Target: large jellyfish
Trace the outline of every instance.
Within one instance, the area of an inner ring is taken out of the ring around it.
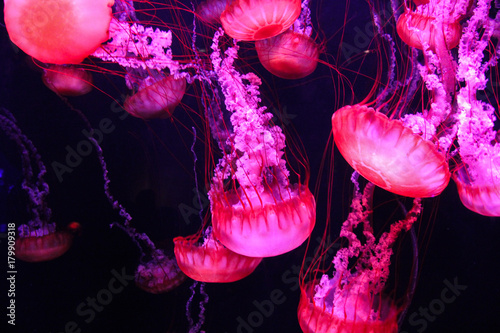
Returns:
[[[260,81],[256,75],[252,73],[241,75],[232,67],[237,54],[237,45],[227,49],[223,59],[218,44],[222,31],[218,31],[214,38],[212,58],[215,71],[225,97],[226,106],[232,113],[231,118],[234,134],[230,139],[233,149],[229,154],[225,154],[217,166],[212,181],[212,186],[209,193],[214,231],[215,237],[234,252],[253,257],[264,257],[275,256],[289,251],[299,246],[310,234],[315,224],[315,201],[306,184],[290,184],[283,154],[285,139],[279,127],[269,125],[271,114],[264,112],[266,107],[259,107],[258,88]],[[231,179],[232,187],[227,190],[225,185],[226,179]]]
[[[367,184],[362,195],[357,184],[357,175],[353,174],[352,179],[355,185],[355,191],[350,214],[342,226],[340,237],[345,237],[348,241],[347,247],[340,249],[335,256],[333,262],[335,270],[331,278],[326,274],[321,277],[320,281],[314,280],[301,286],[301,299],[298,310],[299,321],[303,332],[314,333],[355,332],[398,332],[398,326],[397,322],[399,311],[393,301],[382,292],[389,274],[389,268],[393,252],[392,247],[398,236],[404,230],[409,230],[417,219],[421,211],[420,199],[414,199],[413,206],[404,219],[392,224],[389,231],[382,234],[377,242],[371,223],[373,190],[375,186],[371,182]]]
[[[4,11],[6,25],[11,41],[28,54],[42,62],[57,64],[74,64],[79,63],[88,56],[102,43],[108,39],[109,24],[112,17],[111,8],[115,0],[45,0],[41,1],[31,0],[6,0]]]

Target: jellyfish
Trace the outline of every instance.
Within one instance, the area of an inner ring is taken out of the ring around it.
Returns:
[[[209,192],[214,236],[231,251],[250,257],[265,257],[274,256],[290,251],[302,244],[311,232],[315,222],[315,200],[307,186],[299,183],[291,184],[288,178],[289,172],[286,168],[286,163],[283,158],[285,141],[281,128],[268,125],[272,115],[264,112],[266,107],[258,107],[258,88],[260,81],[256,75],[252,73],[241,75],[234,69],[233,64],[238,48],[236,44],[225,51],[225,59],[220,53],[217,42],[222,34],[221,30],[214,35],[213,52],[211,56],[215,72],[224,95],[226,107],[232,114],[230,118],[234,133],[229,139],[234,147],[231,153],[223,155],[216,167]],[[230,188],[225,187],[226,179],[231,179],[230,184],[239,184]]]
[[[332,115],[332,130],[336,146],[349,164],[364,177],[378,186],[396,194],[411,197],[432,197],[441,193],[449,182],[450,174],[446,158],[442,153],[437,150],[435,145],[404,127],[401,121],[388,119],[385,115],[369,107],[360,105],[342,107]]]
[[[457,94],[458,129],[457,134],[459,161],[453,175],[461,201],[467,208],[479,214],[489,216],[500,216],[500,146],[497,141],[497,133],[494,128],[496,119],[495,109],[488,101],[484,101],[477,98],[477,92],[485,89],[488,81],[486,75],[490,68],[496,66],[499,56],[497,51],[489,58],[485,58],[489,41],[493,42],[498,48],[498,13],[494,22],[489,20],[490,1],[478,1],[474,14],[469,20],[460,42],[459,53],[460,61],[457,72],[457,79],[463,84]],[[484,33],[480,36],[477,31],[484,29]]]
[[[308,7],[308,1],[303,1],[301,14],[292,27],[284,32],[274,37],[269,38],[256,41],[255,46],[260,61],[267,70],[278,77],[286,79],[296,79],[305,77],[311,74],[316,68],[319,55],[318,45],[311,38],[311,34],[312,30],[310,22],[310,11]]]
[[[184,282],[187,276],[183,274],[176,262],[176,260],[168,256],[161,250],[157,250],[152,254],[152,258],[148,261],[138,265],[135,275],[135,284],[141,289],[149,293],[158,294],[167,292],[177,287]]]
[[[222,13],[226,8],[233,0],[207,0],[198,5],[196,9],[196,13],[205,21],[210,24],[217,23],[215,22],[220,22],[220,17]]]
[[[149,119],[155,118],[162,119],[169,118],[173,113],[175,108],[181,101],[186,89],[186,80],[183,78],[176,79],[172,76],[165,76],[155,73],[141,80],[140,85],[136,93],[131,96],[127,97],[124,103],[124,109],[130,114],[138,118]]]
[[[12,42],[29,55],[42,62],[56,64],[76,64],[81,62],[87,57],[102,43],[108,40],[108,34],[109,24],[112,17],[112,6],[115,0],[78,0],[74,1],[62,0],[46,0],[42,1],[24,0],[5,0],[4,12],[6,27]]]
[[[188,276],[196,281],[216,283],[226,283],[240,280],[251,274],[261,262],[262,258],[249,257],[238,254],[228,249],[222,244],[214,238],[211,227],[208,227],[205,233],[203,244],[197,244],[197,237],[175,237],[174,242],[175,246],[174,250],[177,262],[181,270]]]
[[[43,180],[46,173],[46,168],[36,148],[33,144],[21,131],[13,115],[6,108],[0,108],[0,127],[7,136],[16,143],[21,153],[24,180],[21,187],[26,191],[28,198],[29,210],[31,214],[31,218],[29,222],[18,226],[19,235],[15,244],[15,253],[16,257],[24,261],[31,262],[40,262],[52,260],[61,256],[68,251],[71,246],[75,233],[79,231],[80,227],[79,222],[73,222],[68,225],[67,229],[63,230],[57,230],[55,222],[51,222],[51,211],[46,202],[46,198],[49,193],[49,185]]]
[[[408,231],[416,221],[422,210],[420,198],[414,199],[412,209],[406,213],[405,218],[391,225],[389,231],[382,234],[377,242],[370,220],[372,208],[373,191],[375,187],[372,183],[368,183],[362,194],[360,191],[356,171],[351,178],[355,186],[355,192],[351,207],[351,212],[341,228],[340,236],[347,239],[348,245],[337,252],[333,260],[334,272],[332,278],[327,274],[322,275],[321,279],[312,281],[301,285],[301,297],[298,310],[299,322],[303,332],[318,333],[351,332],[397,332],[399,311],[393,300],[384,294],[383,290],[389,275],[390,259],[393,253],[392,246],[402,231]]]
[[[60,65],[50,65],[44,71],[42,79],[46,86],[57,94],[64,96],[80,96],[89,93],[92,89],[92,75],[86,70],[69,65],[64,66]]]
[[[301,4],[300,0],[234,0],[222,13],[220,17],[224,30],[230,37],[241,40],[252,41],[273,37],[283,32],[290,27],[299,16],[301,9]]]

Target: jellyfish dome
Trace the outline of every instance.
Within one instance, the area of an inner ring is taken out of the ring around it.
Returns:
[[[41,227],[36,226],[33,224],[22,225],[19,229],[19,236],[16,240],[15,249],[16,247],[16,257],[21,260],[28,262],[42,262],[52,260],[58,258],[68,251],[72,244],[75,232],[79,230],[80,226],[77,222],[73,222],[68,226],[67,230],[56,231],[55,223],[45,224]]]
[[[135,274],[135,283],[140,289],[153,294],[157,294],[167,292],[179,286],[187,278],[179,268],[175,259],[169,257],[160,250],[156,250],[153,254],[152,259],[143,264],[139,265]]]
[[[491,176],[488,182],[475,182],[471,180],[470,175],[467,174],[465,165],[463,165],[453,173],[453,179],[456,183],[460,199],[467,208],[479,214],[487,216],[500,216],[500,181]]]
[[[70,66],[52,65],[45,69],[42,79],[46,86],[57,94],[64,96],[80,96],[89,93],[92,89],[92,75],[83,69]]]
[[[273,193],[267,190],[258,194],[235,190],[228,191],[217,195],[213,193],[211,197],[212,203],[212,215],[215,235],[226,247],[235,252],[250,257],[270,257],[285,253],[301,245],[311,233],[315,222],[315,201],[314,197],[308,188],[302,185],[296,185],[289,189],[282,189]],[[248,202],[243,202],[239,200],[248,196],[252,199]]]
[[[298,311],[298,316],[300,327],[304,333],[326,333],[349,332],[392,333],[398,332],[398,326],[397,322],[398,310],[389,300],[382,296],[354,295],[345,299],[342,303],[334,307],[330,305],[325,304],[325,299],[332,299],[337,287],[332,285],[328,290],[326,297],[320,301],[315,302],[314,297],[318,290],[318,287],[311,283],[301,287],[301,293]]]
[[[301,11],[301,0],[234,0],[222,13],[220,19],[225,32],[232,38],[248,41],[254,41],[273,37],[283,32],[291,26],[299,16]]]
[[[431,142],[425,140],[405,127],[399,120],[393,120],[369,107],[360,105],[345,107],[335,112],[332,118],[332,122],[334,141],[342,155],[350,165],[364,177],[378,186],[396,194],[411,197],[432,197],[441,193],[449,182],[450,174],[445,157],[436,148]]]
[[[441,44],[443,44],[445,49],[451,49],[457,46],[460,40],[462,27],[459,21],[447,22],[443,22],[438,25],[435,17],[429,16],[419,13],[409,12],[407,11],[401,15],[397,23],[397,32],[401,39],[408,45],[421,50],[424,49],[424,44],[428,45],[433,51]]]
[[[204,20],[208,23],[215,23],[220,21],[220,16],[227,6],[233,0],[206,0],[199,5],[196,9],[196,13]]]
[[[205,239],[203,244],[198,245],[196,237],[178,237],[173,240],[175,245],[174,252],[180,269],[188,276],[196,281],[205,282],[226,283],[241,280],[253,272],[263,259],[244,256],[236,253],[228,249],[215,239],[211,232]]]
[[[181,101],[184,95],[186,88],[186,80],[183,78],[176,79],[172,76],[167,76],[160,79],[149,77],[143,81],[137,92],[125,100],[124,107],[127,112],[136,117],[146,119],[150,119],[154,118],[161,119],[169,118],[173,113],[175,108]]]
[[[260,62],[269,72],[281,78],[288,79],[298,79],[309,75],[316,69],[319,53],[317,44],[307,35],[289,30],[279,35],[268,39],[258,40],[255,45]]]
[[[29,55],[43,62],[57,64],[74,64],[79,63],[93,52],[99,45],[107,40],[109,25],[112,15],[111,9],[115,0],[4,0],[4,14],[7,31],[12,42]]]

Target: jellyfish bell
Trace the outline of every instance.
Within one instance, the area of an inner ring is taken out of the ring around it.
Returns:
[[[175,245],[174,252],[180,269],[188,276],[194,280],[202,282],[221,283],[226,283],[240,280],[251,274],[261,262],[262,258],[247,257],[236,253],[230,250],[225,247],[213,237],[212,232],[205,240],[203,244],[198,244],[198,234],[193,237],[177,237],[173,240]]]
[[[308,238],[311,233],[315,223],[316,206],[314,197],[306,185],[295,185],[288,189],[283,189],[273,192],[266,190],[262,193],[248,196],[250,201],[246,202],[241,200],[247,196],[242,190],[232,190],[219,194],[211,196],[212,202],[212,214],[215,237],[221,241],[226,247],[235,252],[250,257],[268,257],[280,255],[298,247]]]
[[[56,94],[64,96],[80,96],[89,93],[92,89],[92,77],[91,73],[81,68],[79,68],[69,65],[65,66],[59,65],[50,65],[44,72],[42,79],[44,83],[48,88],[56,93]]]
[[[410,197],[432,197],[440,194],[448,184],[450,177],[448,165],[444,155],[437,150],[434,144],[424,139],[407,128],[398,120],[391,120],[381,113],[369,107],[360,105],[342,107],[332,115],[332,128],[335,143],[344,158],[350,165],[364,177],[378,186],[393,193]]]
[[[186,276],[179,268],[175,259],[171,258],[163,253],[161,250],[156,250],[153,254],[151,259],[145,263],[141,263],[138,267],[135,274],[135,284],[141,289],[149,293],[156,294],[167,292],[174,289],[185,281]]]
[[[159,79],[150,77],[145,80],[136,93],[131,96],[127,97],[124,103],[124,109],[130,114],[136,117],[146,119],[151,119],[156,118],[163,119],[171,117],[175,108],[181,101],[184,95],[186,88],[186,80],[183,78],[176,79],[172,76],[167,76]]]
[[[472,211],[482,215],[496,217],[500,216],[500,181],[497,175],[486,172],[480,172],[480,176],[479,179],[472,179],[467,170],[467,166],[463,164],[458,167],[453,174],[453,179],[457,186],[459,196],[461,201],[465,207]]]
[[[318,45],[308,36],[288,29],[286,32],[271,38],[256,41],[255,45],[260,62],[272,74],[285,79],[298,79],[310,75],[316,68],[319,55]]]
[[[335,306],[328,304],[328,300],[333,299],[333,295],[338,287],[334,285],[330,287],[325,297],[314,297],[317,293],[318,288],[315,283],[309,283],[301,287],[301,292],[298,310],[298,316],[300,327],[304,333],[326,333],[349,332],[392,333],[398,332],[398,310],[391,300],[381,295],[363,295],[353,294],[348,296],[345,301]],[[349,292],[347,287],[345,293]]]
[[[196,9],[196,13],[205,21],[210,24],[214,24],[215,23],[220,22],[220,17],[222,13],[225,9],[233,0],[207,0],[198,5]]]
[[[77,222],[73,222],[64,230],[56,231],[55,223],[47,224],[42,224],[41,226],[27,225],[20,226],[19,231],[19,236],[16,240],[15,248],[16,250],[15,254],[18,259],[28,262],[40,262],[49,261],[58,258],[68,251],[72,244],[75,233],[80,232],[80,224]]]
[[[248,41],[254,41],[272,37],[277,35],[283,32],[291,26],[299,16],[301,11],[301,0],[234,0],[221,14],[220,19],[225,32],[231,37],[236,39]]]
[[[102,43],[108,39],[108,29],[112,14],[111,8],[115,0],[8,0],[4,0],[4,14],[7,31],[12,42],[26,53],[42,62],[57,64],[74,64],[79,63],[88,56]]]
[[[459,21],[445,21],[438,24],[436,18],[432,16],[425,15],[421,13],[405,11],[399,18],[396,26],[399,37],[409,46],[422,50],[424,49],[424,45],[428,45],[433,50],[442,46],[448,50],[455,48],[458,44],[460,40],[462,28]]]

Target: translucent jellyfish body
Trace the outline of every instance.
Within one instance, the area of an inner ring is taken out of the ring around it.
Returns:
[[[23,225],[20,229],[20,234],[16,241],[15,247],[16,251],[16,257],[21,260],[28,262],[40,262],[52,260],[58,258],[68,251],[72,244],[74,236],[74,233],[80,229],[80,225],[76,222],[72,222],[68,227],[67,230],[56,231],[55,224],[45,224],[40,228],[27,225]]]
[[[432,143],[423,139],[405,127],[397,120],[390,120],[384,115],[371,108],[359,105],[345,107],[335,112],[332,118],[332,126],[335,143],[342,155],[350,165],[364,177],[378,186],[391,192],[408,197],[432,197],[441,193],[448,184],[450,177],[449,169],[444,155],[440,153]]]
[[[109,25],[112,15],[111,9],[115,0],[5,0],[4,14],[6,26],[11,41],[26,53],[42,62],[57,64],[74,64],[79,63],[93,52],[99,45],[107,40]]]
[[[249,41],[253,41],[273,37],[283,32],[291,26],[299,16],[301,11],[301,0],[234,0],[224,11],[221,15],[220,19],[225,32],[232,38]]]
[[[230,4],[232,0],[206,0],[198,5],[196,9],[196,13],[204,20],[208,23],[215,23],[220,21],[220,17],[225,8]]]
[[[242,191],[230,191],[216,197],[212,201],[212,220],[215,237],[231,250],[242,255],[253,257],[270,257],[285,253],[294,249],[302,244],[311,233],[315,223],[315,201],[313,195],[306,186],[297,185],[280,193],[273,193],[265,192],[252,198],[247,202],[239,201],[247,195]]]
[[[44,84],[58,95],[69,96],[80,96],[86,94],[92,90],[92,76],[89,71],[71,66],[53,65],[46,69],[42,77]]]
[[[176,79],[172,76],[168,76],[158,80],[154,79],[143,84],[135,94],[127,98],[124,103],[124,107],[127,112],[136,117],[146,119],[158,118],[161,119],[169,118],[173,113],[175,108],[181,101],[184,95],[186,88],[186,81],[184,78]]]
[[[388,300],[380,295],[374,296],[368,295],[362,296],[358,295],[354,295],[343,302],[334,307],[325,304],[325,299],[318,300],[314,300],[315,289],[312,283],[301,287],[301,293],[298,311],[298,316],[300,327],[304,333],[349,333],[353,332],[360,333],[396,333],[398,330],[397,320],[398,312],[397,308]],[[333,293],[335,293],[335,287],[332,288],[327,295],[327,299],[333,299]]]
[[[319,52],[317,45],[309,36],[289,30],[279,35],[268,39],[258,40],[255,45],[260,62],[269,72],[281,78],[290,79],[295,79],[302,78],[312,73],[316,69]]]
[[[149,293],[156,294],[167,292],[179,286],[187,278],[179,268],[175,260],[163,254],[164,253],[157,249],[153,256],[153,258],[144,264],[139,265],[135,274],[135,282],[138,287]]]
[[[400,16],[397,23],[397,30],[398,34],[403,41],[410,46],[421,50],[424,49],[423,45],[427,44],[433,51],[442,44],[444,49],[451,49],[457,46],[460,40],[462,27],[458,21],[440,22],[438,25],[436,18],[418,13],[410,12],[407,11]]]
[[[475,182],[471,181],[470,177],[465,170],[465,166],[462,166],[452,175],[457,187],[460,199],[467,208],[479,214],[487,216],[500,216],[500,182],[492,177],[489,182]]]
[[[179,267],[186,275],[195,280],[201,282],[224,283],[237,281],[242,279],[252,273],[262,260],[262,258],[254,258],[241,255],[229,250],[211,236],[202,244],[197,244],[197,237],[178,237],[174,239],[175,246],[174,251]]]

